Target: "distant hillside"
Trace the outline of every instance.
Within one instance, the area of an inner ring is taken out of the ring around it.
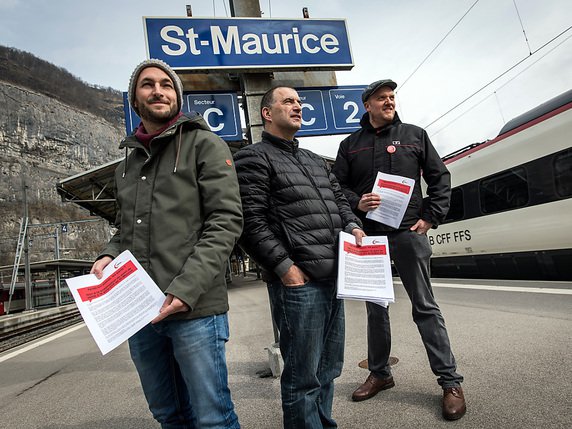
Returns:
[[[88,112],[105,119],[115,125],[122,126],[123,120],[123,102],[121,92],[112,88],[107,88],[89,84],[74,76],[63,68],[56,66],[29,53],[13,48],[0,45],[0,80],[24,87],[57,100],[72,107]]]
[[[88,212],[71,203],[63,203],[55,190],[59,180],[120,158],[123,154],[117,146],[125,134],[123,119],[121,94],[117,90],[92,86],[75,77],[65,70],[19,50],[0,46],[0,265],[12,264],[23,210],[23,184],[27,187],[27,200],[29,209],[31,250],[30,257],[32,262],[52,259],[55,253],[54,226],[44,227],[40,225],[89,219],[90,222],[70,223],[68,231],[60,237],[60,256],[67,258],[92,260],[110,237],[107,221],[93,222]]]

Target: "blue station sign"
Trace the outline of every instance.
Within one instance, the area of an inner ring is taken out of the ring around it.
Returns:
[[[203,117],[213,132],[226,141],[240,141],[243,139],[240,116],[238,106],[238,99],[236,93],[204,93],[184,92],[182,111],[186,113],[193,111],[200,113]],[[130,135],[139,124],[141,120],[128,103],[127,92],[123,92],[123,96],[125,119],[125,123],[127,135]]]
[[[362,93],[366,86],[339,86],[335,87],[297,88],[302,103],[302,126],[296,137],[344,134],[352,133],[360,128],[359,122],[365,111],[361,98]],[[202,115],[212,131],[227,141],[241,141],[243,137],[237,94],[233,93],[216,92],[210,93],[184,92],[183,112],[195,111]],[[140,119],[128,103],[126,91],[123,95],[126,131],[129,136],[139,124]]]
[[[297,137],[351,133],[360,128],[359,122],[365,111],[361,98],[365,86],[341,86],[337,87],[315,88],[301,88],[297,90],[302,102],[302,126]]]
[[[228,71],[258,71],[262,69],[281,70],[349,70],[354,66],[345,19],[305,19],[299,20],[285,19],[229,18],[222,19],[214,18],[170,17],[143,17],[148,58],[161,59],[177,70],[189,70],[204,71],[204,69]]]

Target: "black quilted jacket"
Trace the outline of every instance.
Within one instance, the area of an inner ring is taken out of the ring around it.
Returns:
[[[261,142],[241,149],[234,157],[238,175],[244,215],[244,228],[239,244],[264,270],[266,280],[280,278],[294,262],[313,280],[321,280],[336,277],[337,241],[339,232],[344,229],[350,230],[361,223],[352,211],[336,179],[330,172],[324,160],[310,151],[298,148],[297,141],[291,142],[263,132]]]

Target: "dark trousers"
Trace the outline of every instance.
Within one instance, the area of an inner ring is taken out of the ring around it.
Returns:
[[[429,262],[432,250],[426,235],[406,230],[388,233],[390,255],[395,265],[412,304],[412,313],[413,319],[417,326],[427,353],[432,371],[438,378],[438,383],[444,388],[459,386],[464,378],[456,372],[456,363],[451,348],[443,317],[434,297],[430,281]],[[392,374],[388,363],[391,347],[391,335],[389,313],[389,309],[373,303],[367,302],[368,330],[368,363],[370,371],[379,378],[387,378]]]

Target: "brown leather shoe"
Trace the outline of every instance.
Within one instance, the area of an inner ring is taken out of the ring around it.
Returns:
[[[381,391],[394,387],[395,385],[393,378],[391,376],[385,379],[378,378],[371,373],[370,374],[364,383],[357,389],[353,392],[352,397],[352,401],[361,401],[366,400],[374,396]]]
[[[443,390],[443,394],[442,411],[443,417],[448,420],[455,420],[459,419],[465,415],[466,411],[466,405],[464,396],[463,391],[461,387],[453,387],[451,388],[447,388]]]

